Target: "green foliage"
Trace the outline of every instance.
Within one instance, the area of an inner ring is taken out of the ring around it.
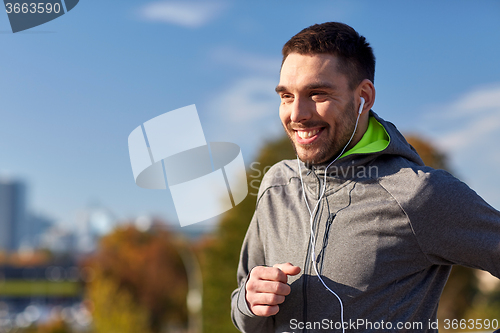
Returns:
[[[147,309],[138,305],[134,300],[130,292],[123,288],[119,288],[119,283],[113,279],[105,276],[102,272],[97,272],[94,280],[90,285],[88,291],[88,296],[93,305],[93,324],[95,333],[135,333],[140,332],[145,333],[149,333],[148,314]]]
[[[496,319],[500,322],[500,316],[499,318],[500,310],[500,289],[497,289],[488,294],[481,294],[475,298],[473,305],[475,305],[465,313],[464,318],[469,319],[487,319],[491,320]]]
[[[443,291],[438,311],[438,318],[443,320],[446,319],[463,319],[466,313],[469,309],[474,299],[478,292],[477,284],[477,280],[473,269],[462,266],[454,266],[451,273],[444,290]]]
[[[205,257],[203,262],[204,292],[203,310],[204,332],[214,332],[221,333],[237,331],[231,321],[230,308],[230,294],[237,287],[236,274],[239,258],[240,249],[247,229],[255,209],[257,190],[264,173],[274,164],[284,159],[295,158],[293,149],[287,137],[283,137],[273,142],[267,143],[262,149],[256,163],[251,164],[251,169],[248,173],[250,183],[249,188],[249,194],[244,201],[224,215],[218,228],[215,239],[204,249]]]
[[[442,169],[447,171],[451,173],[451,171],[448,163],[448,159],[446,155],[434,147],[431,143],[417,135],[413,134],[405,136],[405,137],[409,143],[413,146],[420,156],[426,165],[431,167],[435,169]]]
[[[28,281],[24,280],[16,280],[8,280],[0,281],[0,297],[26,297],[49,296],[56,297],[54,296],[65,297],[73,296],[76,297],[81,294],[81,284],[77,282],[67,281],[61,281],[55,282],[51,281],[39,280]]]

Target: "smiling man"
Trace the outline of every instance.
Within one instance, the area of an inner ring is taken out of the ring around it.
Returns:
[[[341,72],[342,64],[338,57],[330,54],[306,54],[292,53],[287,55],[283,63],[280,78],[280,83],[276,89],[282,100],[280,107],[280,117],[287,133],[291,140],[300,159],[311,164],[323,163],[331,159],[340,152],[352,135],[358,115],[354,100],[359,101],[362,96],[365,101],[364,108],[359,129],[347,149],[352,148],[361,138],[365,132],[368,124],[369,111],[374,101],[375,91],[372,81],[365,79],[352,90],[348,77]]]
[[[242,247],[238,273],[239,288],[232,293],[232,318],[237,328],[244,332],[368,332],[372,331],[437,332],[436,316],[439,299],[453,263],[487,270],[495,276],[500,277],[500,212],[491,207],[466,185],[444,171],[425,167],[418,155],[394,126],[381,118],[371,110],[375,100],[374,76],[375,60],[371,46],[353,28],[340,23],[331,22],[306,28],[287,42],[283,48],[283,60],[277,92],[281,96],[280,119],[297,155],[297,160],[285,160],[273,166],[264,177],[258,195],[257,206]]]

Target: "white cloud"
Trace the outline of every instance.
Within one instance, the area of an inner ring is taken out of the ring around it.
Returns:
[[[257,122],[269,117],[270,115],[277,116],[279,104],[279,99],[274,90],[278,81],[264,77],[250,77],[238,80],[228,88],[228,89],[212,100],[210,109],[218,110],[218,113],[232,122]]]
[[[483,115],[479,114],[473,115],[464,119],[462,127],[448,132],[439,138],[439,145],[446,150],[453,150],[466,148],[475,146],[484,140],[489,134],[494,133],[500,130],[500,107],[497,113],[490,115]]]
[[[481,109],[481,110],[494,108],[500,111],[500,86],[493,86],[495,87],[486,88],[474,91],[468,94],[462,98],[456,106],[457,108],[471,112],[473,112],[476,110]]]
[[[458,97],[454,102],[428,108],[422,119],[422,129],[433,137],[436,144],[451,160],[453,169],[490,204],[498,209],[500,205],[500,179],[497,173],[500,160],[500,149],[498,145],[500,141],[500,85],[475,89]]]
[[[474,147],[489,141],[493,138],[500,139],[500,94],[500,85],[477,88],[465,94],[452,103],[431,107],[428,112],[424,115],[425,121],[433,124],[434,130],[438,145],[443,149],[448,150],[462,150],[465,148]]]
[[[441,112],[435,112],[432,114],[428,114],[434,118],[455,119],[462,118],[466,116],[473,116],[478,114],[478,113],[493,112],[500,110],[500,84],[477,88],[461,96],[454,102],[447,105],[441,105],[431,108]]]
[[[213,49],[210,54],[211,58],[215,61],[222,64],[254,71],[258,71],[269,75],[276,74],[278,77],[281,61],[281,57],[271,57],[243,52],[232,47],[222,46]]]
[[[170,1],[160,1],[147,4],[140,9],[140,16],[143,20],[161,22],[192,28],[201,27],[214,19],[221,14],[226,7],[224,3],[211,1],[203,2],[200,1],[196,2],[186,1],[182,2]]]
[[[253,76],[236,80],[207,102],[207,110],[211,120],[209,126],[205,126],[205,135],[211,141],[230,141],[238,144],[246,156],[252,156],[264,141],[271,140],[284,133],[279,116],[279,109],[280,99],[274,90],[278,81],[266,76]]]

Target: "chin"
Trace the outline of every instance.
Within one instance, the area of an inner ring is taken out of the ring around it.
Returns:
[[[313,155],[313,156],[310,155],[298,154],[300,160],[306,164],[307,165],[315,165],[321,163],[322,163],[322,161],[318,161],[317,156]]]

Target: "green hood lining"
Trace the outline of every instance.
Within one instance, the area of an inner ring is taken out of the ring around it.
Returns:
[[[354,154],[360,154],[373,153],[382,151],[387,148],[390,142],[390,138],[387,132],[383,126],[371,115],[369,119],[369,123],[366,131],[361,140],[352,148],[341,156],[341,158]]]

